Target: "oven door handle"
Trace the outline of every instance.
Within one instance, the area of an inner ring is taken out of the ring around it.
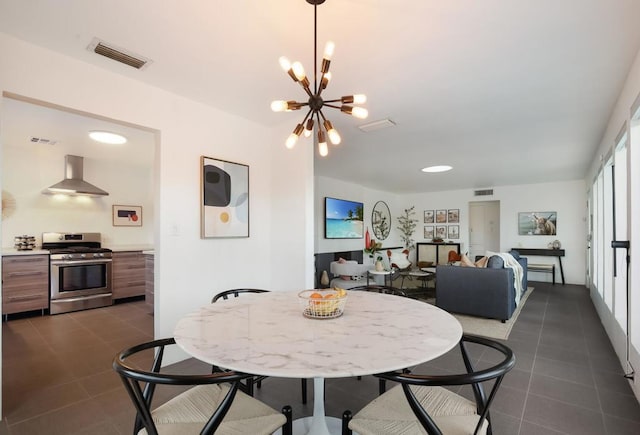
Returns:
[[[98,294],[85,296],[76,297],[72,298],[54,299],[51,300],[52,303],[67,303],[86,300],[93,299],[109,297],[113,296],[112,295],[112,293],[102,293]]]
[[[100,264],[111,263],[112,259],[86,259],[84,260],[76,260],[78,261],[70,260],[61,260],[63,261],[53,260],[51,261],[51,265],[55,266],[74,265],[83,265]]]

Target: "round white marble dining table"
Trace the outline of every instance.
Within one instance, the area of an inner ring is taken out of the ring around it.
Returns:
[[[296,433],[320,434],[339,433],[340,424],[338,419],[324,418],[324,379],[367,375],[406,368],[434,359],[449,351],[459,342],[462,335],[462,326],[452,315],[430,304],[409,298],[363,291],[349,291],[343,316],[331,319],[313,319],[305,317],[296,292],[274,291],[269,293],[249,294],[204,306],[180,319],[174,331],[175,341],[186,353],[205,362],[230,369],[253,374],[289,378],[314,378],[314,415],[296,426]]]

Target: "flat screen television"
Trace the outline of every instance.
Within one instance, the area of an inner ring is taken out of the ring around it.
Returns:
[[[363,238],[364,234],[363,213],[363,203],[333,198],[329,197],[325,197],[325,238],[330,239],[352,239]]]

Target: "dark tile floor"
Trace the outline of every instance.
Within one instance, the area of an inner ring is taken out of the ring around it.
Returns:
[[[640,433],[640,406],[627,383],[584,286],[562,285],[534,282],[535,289],[524,307],[507,343],[516,353],[518,364],[507,376],[492,408],[495,435],[513,435],[602,434],[619,435]],[[3,324],[3,390],[4,418],[0,424],[0,434],[130,434],[134,415],[129,400],[111,368],[111,358],[123,347],[152,338],[153,320],[143,302],[132,302],[111,307],[62,315],[11,320]],[[361,379],[327,379],[326,388],[327,414],[339,417],[346,408],[355,412],[378,395],[378,382],[373,376]],[[286,404],[292,404],[295,417],[311,415],[312,403],[301,405],[299,380],[267,378],[255,396],[279,409]],[[458,355],[453,352],[413,370],[427,370],[431,373],[447,373],[461,367]],[[204,364],[189,359],[174,369],[193,368],[209,370]],[[474,351],[474,357],[481,364],[491,363],[491,355]]]

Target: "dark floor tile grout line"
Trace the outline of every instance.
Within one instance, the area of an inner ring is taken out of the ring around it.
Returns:
[[[537,356],[538,348],[540,345],[542,338],[542,332],[544,328],[544,323],[546,316],[546,311],[549,305],[549,296],[547,293],[544,307],[542,319],[542,326],[538,333],[538,340],[536,344],[536,349],[533,356],[533,360],[531,370],[529,376],[529,381],[527,387],[524,401],[520,418],[520,422],[518,428],[518,434],[521,432],[527,405],[528,399],[530,393]]]

